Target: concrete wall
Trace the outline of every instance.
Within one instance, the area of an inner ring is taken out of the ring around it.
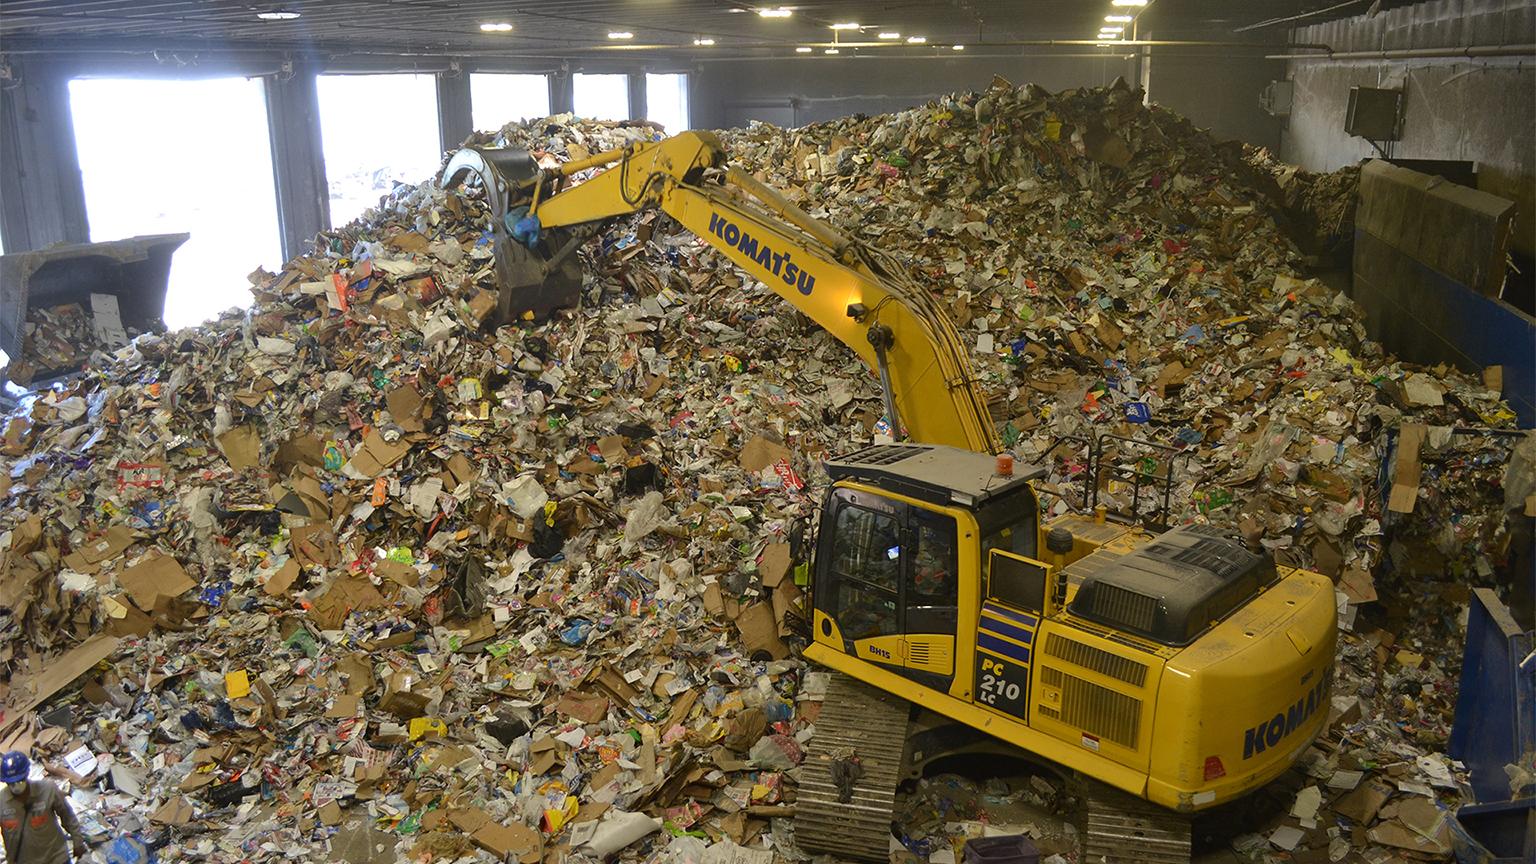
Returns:
[[[942,58],[937,59],[825,58],[814,56],[784,60],[707,63],[694,78],[691,96],[692,123],[699,128],[727,128],[743,126],[754,119],[791,127],[859,113],[885,113],[915,106],[947,93],[985,88],[995,75],[1002,75],[1017,85],[1034,82],[1050,90],[1110,84],[1117,76],[1134,81],[1134,63],[1121,57],[1036,55],[1027,56]]]
[[[1198,126],[1208,128],[1218,139],[1235,139],[1278,151],[1283,120],[1264,113],[1259,106],[1260,94],[1268,83],[1285,78],[1285,61],[1265,60],[1259,52],[1237,55],[1215,52],[1203,53],[1191,48],[1169,49],[1152,48],[1146,84],[1150,101],[1187,117]]]
[[[1392,144],[1391,155],[1403,158],[1471,160],[1477,163],[1479,189],[1517,202],[1513,247],[1530,254],[1536,253],[1536,82],[1536,64],[1531,57],[1465,59],[1408,59],[1384,61],[1290,61],[1289,75],[1295,83],[1295,104],[1282,138],[1281,157],[1308,169],[1326,172],[1376,154],[1369,142],[1345,135],[1343,127],[1350,86],[1401,88],[1406,92],[1402,140]],[[1536,43],[1536,0],[1440,0],[1392,10],[1369,19],[1363,16],[1296,29],[1292,41],[1329,44],[1336,52],[1523,44]]]

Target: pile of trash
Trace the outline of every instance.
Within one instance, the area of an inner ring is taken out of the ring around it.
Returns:
[[[1515,419],[1493,386],[1449,368],[1422,370],[1396,361],[1367,339],[1358,306],[1320,281],[1298,278],[1303,256],[1283,230],[1284,207],[1265,191],[1274,182],[1248,161],[1240,145],[1217,142],[1167,110],[1142,106],[1136,92],[1121,87],[1048,93],[998,84],[892,115],[842,120],[786,131],[763,125],[725,135],[732,155],[794,201],[845,231],[909,259],[916,275],[948,302],[954,322],[971,342],[1006,444],[1027,461],[1061,457],[1060,439],[1110,433],[1158,441],[1174,451],[1121,448],[1142,474],[1172,482],[1173,522],[1198,517],[1233,525],[1290,563],[1340,576],[1347,570],[1371,570],[1380,560],[1380,521],[1374,486],[1381,464],[1381,434],[1407,419],[1431,426],[1471,425],[1511,428]],[[1065,496],[1056,512],[1086,503],[1081,478],[1092,466],[1080,450],[1055,478]],[[1098,502],[1129,510],[1128,483],[1105,482],[1100,471]],[[1351,188],[1349,181],[1311,180],[1311,187]]]
[[[110,294],[91,294],[89,310],[82,302],[28,308],[22,331],[22,350],[4,369],[5,379],[24,387],[34,382],[78,373],[90,363],[105,359],[111,350],[121,346],[139,332],[124,328],[118,311],[117,298]]]
[[[802,858],[792,838],[794,775],[814,728],[800,709],[825,688],[790,649],[791,623],[802,607],[791,540],[825,484],[821,459],[872,438],[883,420],[875,382],[853,354],[658,213],[613,220],[586,250],[585,304],[546,323],[494,328],[495,278],[484,205],[431,184],[401,188],[275,274],[253,274],[254,307],[192,329],[136,338],[88,376],[41,395],[5,422],[0,591],[6,672],[0,748],[28,748],[63,780],[93,839],[140,836],[166,861],[560,860],[561,856],[758,864]],[[1383,561],[1379,434],[1409,422],[1511,425],[1496,390],[1447,369],[1430,374],[1382,355],[1346,297],[1296,274],[1300,254],[1276,226],[1276,203],[1240,178],[1256,173],[1240,154],[1121,88],[1048,93],[1003,84],[899,113],[785,131],[764,125],[725,134],[735,158],[817,215],[909,261],[966,333],[1008,444],[1022,459],[1050,461],[1053,513],[1086,500],[1130,507],[1123,482],[1093,474],[1084,451],[1051,447],[1057,438],[1129,431],[1178,449],[1176,460],[1125,447],[1146,475],[1172,481],[1173,520],[1206,519],[1235,527],[1285,561],[1365,578]],[[1325,757],[1373,784],[1403,775],[1388,805],[1351,824],[1417,817],[1417,779],[1443,743],[1442,699],[1419,703],[1439,720],[1420,738],[1394,727],[1378,629],[1345,638],[1342,694],[1358,696],[1371,727]],[[490,138],[565,161],[658,135],[655,127],[561,117],[508,126]],[[1394,847],[1373,829],[1360,848]]]

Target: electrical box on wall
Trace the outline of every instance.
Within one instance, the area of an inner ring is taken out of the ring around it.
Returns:
[[[1403,91],[1353,86],[1350,90],[1345,122],[1345,130],[1347,134],[1373,141],[1396,141],[1401,137]]]
[[[1291,111],[1294,95],[1294,82],[1287,80],[1269,82],[1261,92],[1259,100],[1261,109],[1269,115],[1279,117],[1288,117]]]

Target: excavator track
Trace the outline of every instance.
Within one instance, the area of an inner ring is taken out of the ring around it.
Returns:
[[[903,772],[910,704],[895,696],[862,683],[842,673],[833,673],[801,771],[796,802],[795,829],[796,845],[809,852],[829,854],[851,861],[888,862],[895,793]],[[851,801],[841,802],[831,772],[834,754],[851,749],[862,763],[863,775],[854,782]]]
[[[1191,823],[1188,816],[1171,811],[1098,782],[1089,779],[1086,783],[1086,832],[1081,864],[1189,864],[1191,855]]]

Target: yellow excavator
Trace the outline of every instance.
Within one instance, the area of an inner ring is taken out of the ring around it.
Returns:
[[[557,165],[540,165],[526,152],[488,148],[461,149],[443,170],[445,189],[477,179],[492,211],[503,320],[533,317],[579,301],[580,274],[573,252],[603,220],[656,207],[840,339],[878,373],[891,433],[909,442],[876,444],[825,463],[832,482],[821,509],[810,572],[808,659],[835,671],[799,781],[795,837],[801,848],[858,860],[887,861],[895,787],[956,738],[943,730],[957,725],[1064,769],[1089,783],[1084,861],[1187,862],[1190,843],[1188,814],[1239,798],[1288,770],[1321,730],[1329,713],[1336,634],[1334,590],[1325,575],[1284,567],[1207,527],[1188,525],[1157,533],[1095,513],[1044,520],[1032,484],[1045,470],[1011,468],[958,334],[944,312],[896,259],[839,233],[736,166],[713,134],[692,131]],[[833,768],[859,760],[862,776],[851,785]]]

